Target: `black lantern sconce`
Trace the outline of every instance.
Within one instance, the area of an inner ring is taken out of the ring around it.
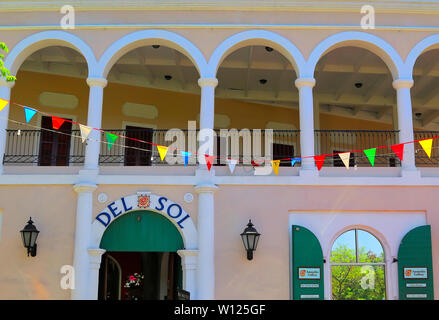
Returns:
[[[27,248],[28,257],[30,254],[33,258],[34,257],[36,256],[37,248],[36,240],[38,236],[39,232],[35,226],[34,227],[33,222],[31,218],[30,218],[23,230],[20,231],[22,238],[24,247]]]
[[[260,235],[254,227],[250,219],[249,222],[241,235],[242,241],[243,239],[244,246],[247,252],[247,259],[252,261],[253,257],[253,251],[255,251],[257,247]]]

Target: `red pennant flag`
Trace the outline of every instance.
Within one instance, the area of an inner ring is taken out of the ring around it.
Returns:
[[[403,156],[404,144],[399,144],[395,145],[392,145],[391,148],[396,154],[401,161],[403,161]]]
[[[208,169],[210,172],[210,170],[212,166],[213,161],[215,157],[210,155],[206,155],[205,153],[205,158]]]
[[[319,171],[320,171],[323,165],[326,155],[321,155],[317,156],[314,156],[314,159],[317,167]]]
[[[259,167],[259,163],[258,165],[255,161],[251,160],[251,163],[253,167]]]
[[[52,120],[53,128],[57,130],[60,128],[65,121],[66,120],[58,117],[52,116]]]

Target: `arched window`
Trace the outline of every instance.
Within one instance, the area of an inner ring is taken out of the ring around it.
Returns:
[[[341,234],[335,241],[332,247],[330,260],[332,284],[332,300],[382,300],[386,299],[385,275],[385,259],[383,247],[376,237],[366,231],[359,229],[352,229]]]

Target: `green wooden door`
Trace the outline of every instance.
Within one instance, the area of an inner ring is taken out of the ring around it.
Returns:
[[[311,299],[320,300],[324,300],[323,256],[323,253],[319,241],[311,231],[301,226],[293,225],[292,228],[292,234],[293,280],[293,300],[306,300]]]
[[[137,211],[125,214],[117,219],[109,225],[101,240],[100,247],[109,251],[156,252],[174,252],[184,248],[183,240],[178,230],[169,220],[158,213],[147,211]]]
[[[433,277],[432,259],[431,238],[431,229],[429,225],[425,225],[413,229],[406,234],[402,240],[399,248],[398,255],[399,300],[434,300]]]

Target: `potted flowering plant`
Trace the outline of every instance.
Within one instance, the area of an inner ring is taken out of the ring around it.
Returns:
[[[134,273],[134,274],[127,276],[127,278],[124,285],[124,288],[126,288],[127,292],[126,296],[128,300],[139,300],[142,298],[143,288],[143,283],[144,275],[140,273]]]

